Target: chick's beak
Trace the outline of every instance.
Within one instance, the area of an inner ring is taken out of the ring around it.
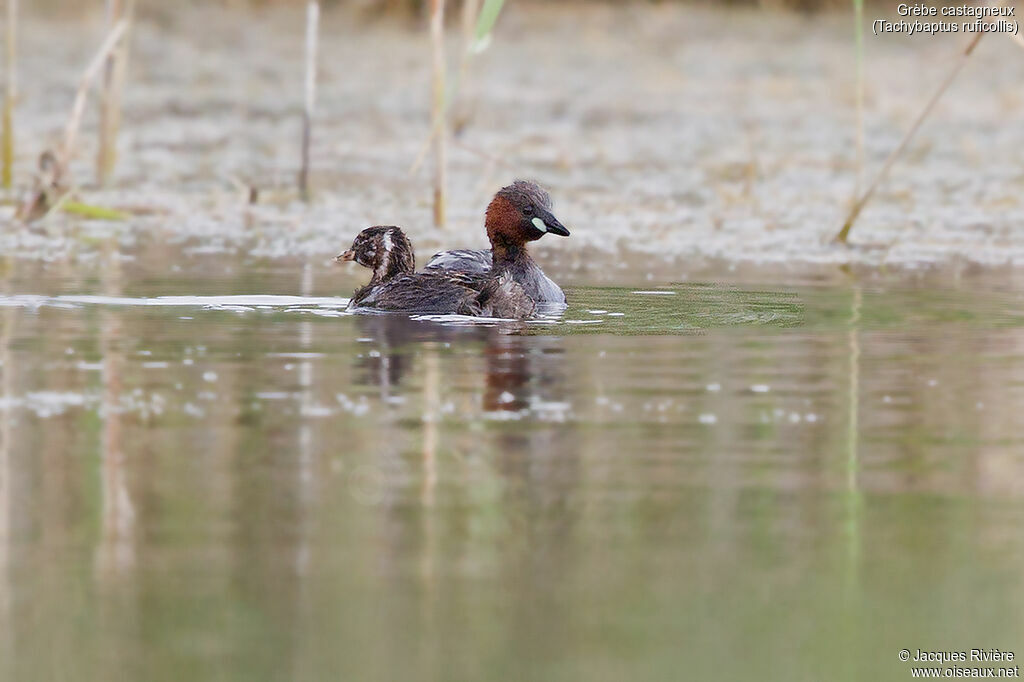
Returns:
[[[335,257],[335,261],[340,263],[343,262],[349,262],[355,260],[355,255],[354,250],[350,249]]]

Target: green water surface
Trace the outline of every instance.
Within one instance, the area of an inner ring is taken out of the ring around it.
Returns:
[[[201,290],[205,295],[294,291],[272,274],[248,273],[244,279],[134,278],[126,272],[82,280],[25,275],[8,280],[2,318],[0,425],[0,678],[12,680],[909,680],[898,650],[998,648],[1024,654],[1024,437],[1024,308],[1014,292],[902,285],[754,286],[723,283],[568,289],[570,308],[549,324],[477,326],[410,320],[402,316],[343,316],[329,306],[212,307],[17,301],[18,294],[95,293],[137,298]],[[335,284],[316,284],[309,293],[332,295]]]

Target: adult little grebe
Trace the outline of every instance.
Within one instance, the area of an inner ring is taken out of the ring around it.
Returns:
[[[482,275],[458,272],[429,272],[415,273],[415,258],[411,243],[398,226],[377,226],[363,230],[354,240],[351,248],[335,258],[338,262],[354,261],[373,270],[370,282],[356,291],[349,303],[349,309],[371,308],[380,310],[438,314],[452,313],[473,316],[519,319],[529,317],[534,311],[534,303],[507,271]]]
[[[426,271],[457,272],[483,276],[493,269],[495,273],[508,271],[514,281],[521,285],[526,295],[536,303],[564,304],[566,299],[560,287],[545,275],[526,250],[526,242],[537,240],[549,233],[561,236],[569,236],[569,232],[553,215],[550,194],[535,183],[518,179],[510,185],[499,190],[486,209],[485,227],[493,249],[487,250],[454,250],[441,252],[433,256],[425,267]]]

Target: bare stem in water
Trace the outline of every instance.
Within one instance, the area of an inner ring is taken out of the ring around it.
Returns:
[[[310,197],[309,182],[310,160],[310,152],[313,116],[315,104],[317,75],[317,43],[320,8],[318,0],[310,0],[307,6],[305,69],[305,100],[304,104],[301,161],[301,167],[299,177],[299,191],[304,201],[309,201]]]
[[[121,118],[121,101],[128,57],[128,40],[122,40],[116,49],[107,56],[104,71],[103,87],[100,99],[100,115],[98,148],[96,164],[97,181],[101,185],[107,185],[117,160],[117,140]],[[134,0],[107,0],[106,7],[107,26],[112,26],[119,21],[124,20],[130,24],[134,11]]]
[[[13,116],[16,94],[16,40],[17,0],[7,0],[6,61],[6,80],[3,109],[2,156],[2,183],[3,189],[11,189],[13,180],[14,141],[13,128]]]
[[[445,123],[446,98],[445,87],[444,28],[444,0],[430,0],[430,34],[431,38],[433,75],[432,84],[432,126],[435,137],[434,212],[434,225],[443,228],[446,224],[446,197],[447,133]]]
[[[977,32],[971,40],[951,71],[930,99],[911,127],[904,136],[899,144],[890,154],[866,191],[856,202],[850,211],[841,229],[834,239],[839,242],[845,243],[854,223],[877,189],[886,178],[891,168],[942,96],[952,83],[964,66],[983,36],[984,32]]]

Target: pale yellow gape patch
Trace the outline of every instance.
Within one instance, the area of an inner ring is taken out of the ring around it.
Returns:
[[[539,217],[534,217],[531,222],[538,229],[543,232],[547,232],[547,226],[545,222]]]

